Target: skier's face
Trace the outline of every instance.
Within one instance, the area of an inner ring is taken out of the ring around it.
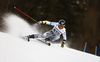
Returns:
[[[59,25],[59,29],[63,29],[64,25]]]

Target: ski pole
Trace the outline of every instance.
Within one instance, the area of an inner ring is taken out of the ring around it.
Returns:
[[[13,8],[17,10],[29,18],[37,23],[37,21],[31,17],[20,10],[17,8],[15,7]]]

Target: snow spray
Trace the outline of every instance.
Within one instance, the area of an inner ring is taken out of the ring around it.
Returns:
[[[3,20],[5,22],[6,28],[7,31],[5,32],[11,34],[18,37],[21,37],[29,35],[36,33],[38,33],[37,28],[34,27],[37,27],[37,25],[32,26],[27,23],[24,19],[19,16],[12,13],[6,13],[5,15],[4,13]],[[33,26],[34,28],[32,28]]]

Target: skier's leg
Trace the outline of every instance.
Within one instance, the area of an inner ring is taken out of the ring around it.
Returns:
[[[46,41],[50,41],[50,37],[53,35],[51,31],[47,31],[49,32],[46,32],[43,34],[45,38]]]
[[[34,38],[44,38],[46,37],[42,34],[34,34]]]
[[[28,37],[28,41],[30,41],[30,38],[34,38],[32,39],[37,38],[44,38],[44,35],[42,34],[34,34],[27,36]]]
[[[45,32],[44,34],[35,34],[27,36],[28,37],[28,41],[30,41],[30,38],[34,38],[32,39],[37,38],[49,38],[51,35],[52,37],[52,35],[51,31],[47,31],[49,32]]]
[[[34,38],[32,39],[37,38],[44,38],[46,37],[42,34],[35,34],[27,36],[30,38]]]
[[[55,41],[59,39],[61,37],[59,36],[51,36],[50,39],[51,41]]]

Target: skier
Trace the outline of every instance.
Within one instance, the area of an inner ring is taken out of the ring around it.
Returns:
[[[44,21],[40,21],[37,23],[41,24],[45,24],[49,25],[54,26],[52,30],[48,31],[43,34],[33,34],[26,37],[28,37],[28,41],[30,41],[30,38],[34,38],[32,39],[37,38],[45,38],[45,40],[54,41],[58,40],[59,39],[61,34],[63,35],[63,40],[61,44],[61,47],[64,47],[65,41],[67,40],[66,33],[66,29],[64,28],[65,24],[65,20],[61,19],[61,20],[58,21],[60,22],[56,22]]]

